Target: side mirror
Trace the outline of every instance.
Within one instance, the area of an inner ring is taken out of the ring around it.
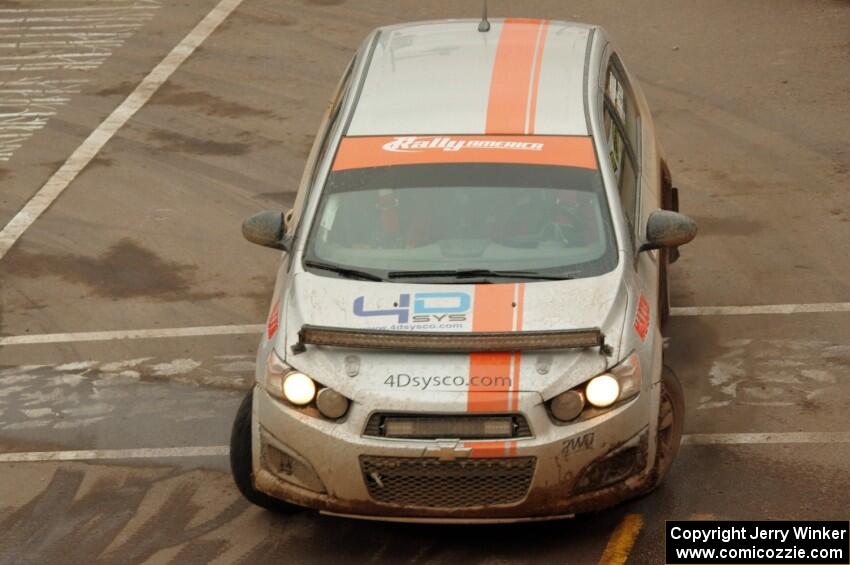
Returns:
[[[696,236],[698,228],[694,220],[680,213],[666,210],[656,210],[649,215],[646,228],[646,242],[641,246],[640,251],[664,248],[674,248],[689,242]]]
[[[267,247],[287,251],[290,242],[286,240],[284,235],[286,231],[286,216],[284,213],[266,210],[255,214],[245,219],[242,224],[242,235],[250,242]]]

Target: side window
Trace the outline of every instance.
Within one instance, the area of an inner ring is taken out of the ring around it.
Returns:
[[[638,205],[639,179],[638,158],[640,134],[640,121],[636,106],[626,85],[622,79],[623,74],[618,66],[616,57],[612,56],[606,74],[604,108],[603,120],[606,139],[609,149],[609,156],[617,179],[620,197],[632,238],[634,237]]]

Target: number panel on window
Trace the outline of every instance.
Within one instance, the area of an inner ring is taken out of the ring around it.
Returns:
[[[616,65],[616,60],[613,56],[606,73],[605,100],[603,118],[603,125],[609,150],[609,156],[617,181],[621,203],[633,242],[637,216],[640,167],[636,166],[639,147],[640,124],[636,107]]]

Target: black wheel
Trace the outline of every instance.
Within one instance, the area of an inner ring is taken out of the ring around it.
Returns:
[[[299,507],[269,496],[256,490],[253,485],[252,448],[251,425],[253,389],[245,396],[238,409],[232,429],[230,445],[230,463],[232,475],[238,489],[247,500],[256,505],[269,510],[288,514],[302,509]]]
[[[670,367],[664,365],[662,371],[661,394],[659,412],[659,423],[657,433],[656,464],[656,479],[652,488],[657,487],[665,478],[678,452],[683,434],[685,417],[685,403],[683,389],[677,377]]]

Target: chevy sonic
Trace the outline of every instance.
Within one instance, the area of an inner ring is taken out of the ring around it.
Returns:
[[[684,423],[684,393],[674,373],[664,366],[661,328],[669,312],[668,267],[697,232],[694,221],[678,213],[678,202],[643,92],[602,28],[581,24],[535,19],[495,19],[485,27],[472,20],[420,22],[376,29],[362,44],[341,79],[318,132],[292,209],[259,212],[242,223],[248,241],[283,251],[256,367],[255,383],[237,412],[231,439],[231,466],[237,487],[250,502],[279,512],[308,508],[331,514],[372,519],[469,523],[550,519],[603,508],[653,490],[664,478],[678,450]]]

